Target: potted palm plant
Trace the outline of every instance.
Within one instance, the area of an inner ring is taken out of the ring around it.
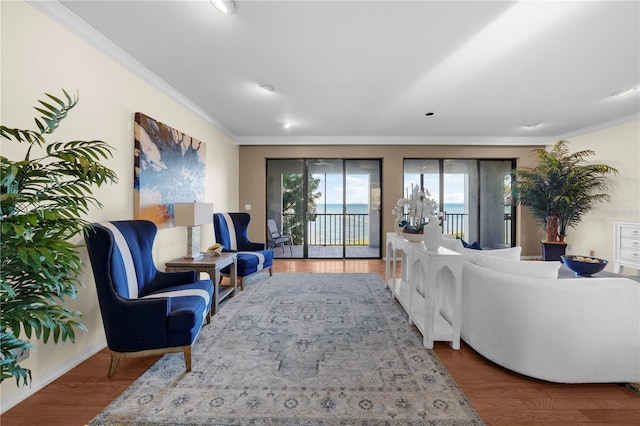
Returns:
[[[77,96],[71,97],[63,89],[64,99],[48,94],[35,109],[42,115],[34,120],[38,130],[25,130],[0,126],[0,136],[4,143],[8,142],[26,144],[25,157],[15,162],[1,155],[1,182],[0,189],[1,237],[0,302],[3,310],[0,317],[1,365],[0,381],[13,377],[19,386],[31,382],[31,371],[19,365],[18,356],[32,345],[28,340],[33,336],[45,343],[51,338],[54,342],[75,341],[75,329],[86,330],[76,319],[81,313],[70,309],[65,303],[65,297],[76,298],[78,286],[84,286],[79,277],[82,263],[78,250],[79,246],[70,241],[89,224],[80,217],[87,214],[90,206],[102,206],[92,195],[92,187],[116,181],[116,174],[99,161],[111,157],[111,149],[104,141],[45,142],[45,135],[52,134],[78,101]]]
[[[526,206],[534,219],[542,225],[547,232],[547,237],[542,246],[544,260],[559,260],[566,250],[565,236],[569,227],[575,227],[590,210],[599,202],[609,201],[610,197],[606,192],[607,184],[606,175],[619,173],[616,169],[608,165],[587,163],[587,158],[596,154],[591,149],[570,153],[567,141],[557,141],[550,150],[539,148],[533,150],[538,160],[538,164],[535,168],[523,167],[514,170],[513,200],[521,205]]]

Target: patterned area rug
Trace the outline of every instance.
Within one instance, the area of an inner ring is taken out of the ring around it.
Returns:
[[[226,425],[482,425],[482,421],[435,354],[423,347],[421,337],[414,327],[409,325],[405,314],[377,274],[307,274],[260,274],[240,293],[225,304],[209,325],[204,326],[193,349],[193,372],[186,374],[182,354],[165,355],[89,424],[159,425],[195,424]]]

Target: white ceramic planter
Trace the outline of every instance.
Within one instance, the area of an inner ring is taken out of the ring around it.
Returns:
[[[440,246],[442,235],[442,227],[439,225],[437,216],[431,216],[428,224],[424,228],[424,241],[425,247],[429,250],[437,250]]]

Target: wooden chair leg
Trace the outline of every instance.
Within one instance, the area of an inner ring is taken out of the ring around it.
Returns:
[[[211,318],[211,309],[209,309],[206,316],[206,324],[210,324]]]
[[[269,276],[273,276],[273,273],[272,268],[271,266],[268,270],[269,274]]]
[[[237,278],[240,289],[242,291],[244,291],[244,277],[239,277]]]
[[[111,360],[110,367],[108,371],[108,377],[113,377],[118,367],[120,359],[120,355],[112,351],[111,352]]]
[[[192,350],[190,345],[188,346],[184,346],[183,350],[185,363],[186,372],[191,372],[192,366]]]

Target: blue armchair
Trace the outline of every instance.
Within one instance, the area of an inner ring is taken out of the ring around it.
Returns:
[[[265,243],[256,243],[249,241],[248,234],[248,226],[251,218],[248,213],[215,213],[213,219],[216,242],[220,244],[224,247],[223,251],[232,251],[237,252],[237,276],[241,290],[244,290],[244,279],[256,273],[267,269],[272,276],[273,255],[273,251],[265,248]],[[221,275],[229,275],[229,267],[221,269]]]
[[[186,371],[191,371],[191,348],[204,322],[209,322],[214,287],[211,280],[198,280],[195,271],[165,272],[156,269],[152,256],[152,248],[157,230],[156,225],[149,221],[134,220],[94,223],[85,230],[85,239],[96,284],[100,309],[108,346],[111,352],[111,363],[108,373],[109,378],[114,375],[121,358],[146,356],[177,352],[184,352]]]

